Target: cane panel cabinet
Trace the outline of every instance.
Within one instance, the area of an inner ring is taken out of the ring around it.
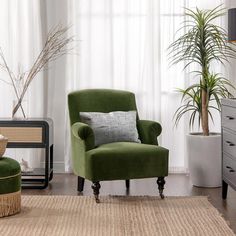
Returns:
[[[43,168],[35,168],[32,172],[22,173],[22,188],[33,188],[42,189],[47,187],[49,182],[53,177],[53,121],[48,118],[39,119],[0,119],[0,134],[1,134],[8,138],[7,148],[40,148],[44,150],[44,154],[45,158],[43,162],[44,166]],[[35,158],[34,156],[29,158]]]

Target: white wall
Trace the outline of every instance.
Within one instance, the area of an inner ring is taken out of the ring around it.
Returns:
[[[226,3],[229,8],[231,8],[236,7],[236,1],[234,0],[227,0]]]
[[[234,82],[234,85],[236,85],[236,60],[231,60],[231,61],[228,67],[227,68],[227,72],[226,70],[228,78]],[[229,8],[236,8],[236,1],[234,0],[227,0],[226,3],[226,7]],[[236,95],[235,91],[233,91],[235,95]]]

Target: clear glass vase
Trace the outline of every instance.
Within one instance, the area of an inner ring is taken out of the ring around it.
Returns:
[[[25,119],[27,118],[28,108],[28,102],[25,100],[22,101],[20,106],[18,108],[14,114],[13,113],[14,109],[18,103],[18,100],[13,100],[12,113],[12,119]]]

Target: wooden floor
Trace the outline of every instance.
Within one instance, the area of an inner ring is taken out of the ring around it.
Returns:
[[[188,176],[180,174],[175,175],[171,175],[166,178],[166,183],[164,193],[167,196],[197,196],[202,195],[209,196],[210,201],[219,211],[223,216],[230,224],[230,226],[236,234],[236,192],[229,187],[227,200],[222,200],[221,195],[221,188],[203,188],[193,187],[191,184]],[[31,190],[27,189],[23,190],[23,195],[88,195],[92,195],[91,182],[85,180],[85,185],[84,190],[82,194],[76,191],[77,187],[77,179],[74,175],[70,174],[58,174],[55,175],[48,188],[44,190]],[[111,181],[101,182],[101,188],[100,195],[149,195],[154,196],[158,195],[158,191],[156,183],[156,179],[143,179],[141,180],[131,180],[130,189],[129,191],[126,190],[125,185],[125,181]]]

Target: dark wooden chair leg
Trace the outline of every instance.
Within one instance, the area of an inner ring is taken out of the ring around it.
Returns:
[[[130,180],[125,180],[127,190],[130,186]]]
[[[159,192],[161,199],[164,199],[164,194],[163,193],[165,182],[164,177],[158,177],[157,181]]]
[[[96,203],[97,203],[101,202],[99,200],[99,190],[101,186],[99,182],[97,181],[98,182],[93,182],[92,187],[95,198]]]
[[[77,191],[82,192],[84,187],[84,183],[85,179],[82,177],[78,176],[77,190]]]
[[[222,181],[222,198],[225,199],[227,198],[228,184],[224,181]]]

